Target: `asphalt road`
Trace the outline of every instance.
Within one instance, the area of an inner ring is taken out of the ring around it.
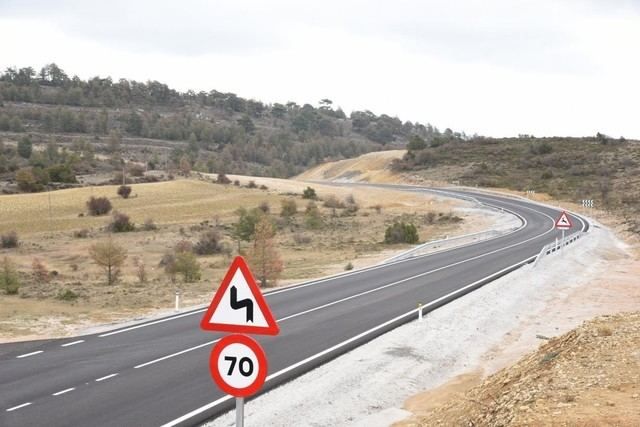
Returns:
[[[204,308],[105,333],[64,339],[0,345],[0,426],[118,426],[196,425],[231,408],[234,400],[219,391],[209,377],[208,360],[213,343],[222,335],[202,332],[199,327]],[[510,211],[521,217],[523,225],[519,230],[494,239],[434,254],[349,273],[333,278],[303,284],[266,293],[266,298],[280,326],[280,336],[258,338],[269,358],[269,375],[263,391],[270,389],[323,363],[401,324],[416,318],[416,305],[421,302],[426,313],[531,260],[544,245],[554,240],[559,234],[553,227],[553,219],[559,215],[557,210],[519,200],[477,193],[472,195],[480,202]],[[573,215],[574,230],[585,229],[589,226]],[[426,191],[406,187],[405,191]],[[458,192],[462,196],[471,194]]]

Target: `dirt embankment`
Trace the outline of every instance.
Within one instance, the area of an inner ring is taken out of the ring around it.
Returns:
[[[472,385],[477,377],[467,375],[458,378],[441,388],[414,399],[415,406],[425,408],[428,400],[438,400],[439,395],[449,397],[446,401],[412,420],[398,425],[407,426],[507,426],[534,425],[599,426],[603,425],[640,426],[640,312],[634,313],[599,317],[559,337],[552,339],[514,365],[489,377],[479,385],[461,394],[454,392],[462,385]]]

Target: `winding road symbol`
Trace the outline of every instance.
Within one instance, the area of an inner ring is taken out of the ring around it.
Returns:
[[[231,286],[230,291],[230,305],[233,310],[237,310],[241,309],[246,308],[246,321],[254,323],[253,316],[253,302],[250,298],[243,299],[238,301],[237,296],[237,289],[235,286]]]

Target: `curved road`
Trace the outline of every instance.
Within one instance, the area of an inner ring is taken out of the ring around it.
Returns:
[[[5,427],[22,426],[156,426],[195,425],[231,408],[234,400],[218,391],[209,376],[208,359],[211,348],[221,335],[202,332],[198,326],[204,309],[200,309],[104,333],[64,339],[0,345],[0,425]],[[362,270],[269,292],[265,294],[281,329],[280,336],[258,338],[269,358],[269,375],[263,391],[270,389],[323,363],[389,330],[417,317],[416,306],[420,301],[426,313],[534,259],[544,245],[555,240],[559,233],[553,229],[553,221],[559,212],[555,209],[512,198],[451,190],[456,196],[476,198],[479,202],[510,211],[521,218],[523,226],[516,231],[500,237],[454,249]],[[588,224],[572,214],[575,230],[587,230]],[[430,190],[413,187],[393,186],[399,190],[425,192]]]

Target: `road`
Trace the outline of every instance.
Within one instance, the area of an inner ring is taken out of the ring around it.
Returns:
[[[234,401],[220,392],[209,377],[208,359],[211,348],[221,335],[203,332],[198,328],[203,310],[196,310],[103,333],[64,339],[0,345],[0,426],[155,426],[196,425],[231,408]],[[258,338],[269,358],[269,374],[263,392],[287,381],[389,330],[417,317],[416,308],[419,301],[428,312],[532,260],[544,245],[554,240],[559,234],[553,227],[553,220],[560,211],[521,200],[478,193],[456,192],[461,196],[473,196],[480,202],[514,213],[522,219],[523,227],[504,236],[427,256],[423,256],[268,292],[266,298],[280,326],[280,336]],[[573,215],[574,230],[587,229],[589,225]],[[427,191],[405,186],[404,191]]]

